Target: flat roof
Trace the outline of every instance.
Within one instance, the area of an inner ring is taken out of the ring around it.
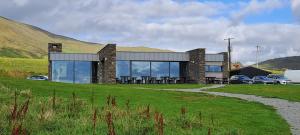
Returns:
[[[116,54],[116,60],[127,60],[146,61],[179,61],[177,62],[184,61],[188,61],[190,60],[189,53],[187,52],[131,52],[121,51],[117,51]],[[87,61],[99,61],[99,57],[98,54],[84,53],[63,53],[51,52],[49,56],[50,56],[49,60],[68,60]],[[224,55],[222,54],[206,54],[205,57],[205,61],[212,62],[219,62],[224,60]]]

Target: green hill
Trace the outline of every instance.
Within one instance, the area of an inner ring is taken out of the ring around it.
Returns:
[[[300,68],[300,56],[294,56],[292,57],[286,57],[273,59],[262,62],[258,65],[261,65],[259,66],[265,69],[278,70],[286,69],[299,70]]]
[[[0,17],[0,56],[3,57],[31,58],[43,58],[47,56],[47,46],[49,42],[56,42],[63,43],[63,51],[71,53],[71,52],[84,53],[95,53],[103,47],[103,44],[101,44],[86,42],[63,36],[54,34],[40,28],[30,25],[18,22],[2,17]],[[162,50],[153,48],[141,47],[118,47],[117,50],[124,51],[143,51],[147,52],[148,51],[169,51],[167,50]]]

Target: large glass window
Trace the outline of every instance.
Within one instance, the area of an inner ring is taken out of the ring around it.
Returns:
[[[222,72],[223,71],[222,66],[212,65],[206,65],[205,68],[206,72]]]
[[[141,79],[142,76],[150,76],[150,62],[133,61],[132,61],[132,77],[137,77],[137,79]]]
[[[130,61],[117,61],[116,64],[116,77],[120,79],[120,76],[130,76]]]
[[[52,61],[52,81],[59,82],[65,82],[72,83],[74,78],[73,79],[74,73],[74,62],[72,61]]]
[[[170,77],[179,77],[180,75],[180,69],[179,62],[170,62]]]
[[[74,75],[75,75],[74,79],[75,83],[90,83],[91,81],[91,62],[83,61],[75,61],[75,66],[73,67],[75,67],[74,71],[75,71]]]
[[[58,82],[75,83],[90,83],[91,81],[91,62],[79,61],[52,61],[52,81]]]
[[[157,78],[161,77],[164,77],[169,76],[169,62],[151,62],[151,76],[154,77],[159,77]]]

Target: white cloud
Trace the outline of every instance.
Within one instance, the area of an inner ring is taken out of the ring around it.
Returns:
[[[282,0],[251,1],[250,3],[225,4],[220,2],[199,2],[195,1],[179,2],[168,0],[151,0],[147,1],[133,0],[78,0],[74,1],[70,0],[54,0],[50,1],[30,0],[21,7],[16,6],[13,2],[0,0],[0,15],[35,25],[55,33],[65,35],[87,41],[105,43],[112,42],[121,45],[144,46],[181,51],[185,51],[196,48],[207,48],[207,52],[213,53],[216,52],[226,51],[227,42],[222,39],[229,36],[236,37],[233,41],[234,60],[246,63],[251,63],[255,62],[255,46],[259,43],[262,47],[261,59],[266,59],[283,56],[297,55],[300,51],[300,40],[298,36],[300,35],[300,25],[294,24],[245,24],[240,20],[246,16],[272,10],[278,8],[282,5]],[[236,13],[235,18],[239,18],[235,26],[232,25],[232,19],[225,14]],[[233,6],[240,6],[240,11],[231,10]]]
[[[282,7],[284,5],[284,1],[282,0],[268,0],[260,1],[256,0],[252,0],[248,3],[241,3],[242,7],[240,8],[242,9],[235,12],[233,12],[232,17],[233,25],[236,25],[242,21],[246,16],[251,15],[258,14],[258,13],[271,11],[278,8]]]
[[[24,6],[28,1],[29,0],[11,0],[18,6]]]
[[[291,0],[291,6],[296,19],[297,19],[298,22],[300,22],[300,1],[298,0]]]

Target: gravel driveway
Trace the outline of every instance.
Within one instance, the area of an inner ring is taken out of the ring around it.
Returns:
[[[205,90],[217,88],[224,87],[224,85],[215,85],[213,86],[195,89],[156,89],[159,90],[178,91],[187,92],[199,92],[216,95],[220,96],[231,97],[237,98],[249,101],[252,101],[259,102],[266,105],[274,107],[277,111],[289,124],[291,128],[291,131],[293,135],[300,135],[300,102],[291,102],[286,100],[273,98],[266,98],[258,96],[252,95],[239,94],[235,94],[219,92],[211,92],[205,91]]]

